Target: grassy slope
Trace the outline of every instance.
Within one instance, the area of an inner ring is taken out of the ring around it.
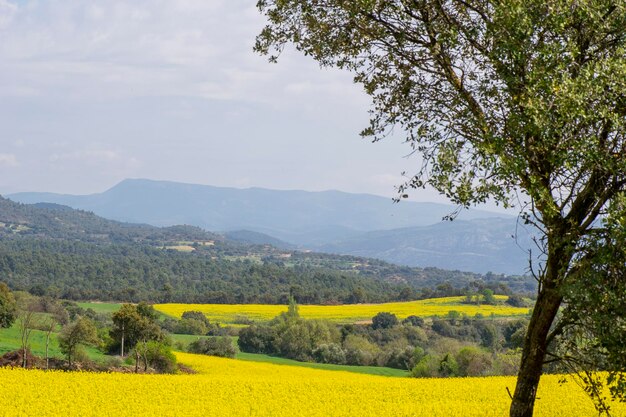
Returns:
[[[0,355],[8,352],[17,350],[21,348],[21,333],[16,322],[12,327],[4,329],[0,329]],[[38,330],[33,330],[30,336],[29,343],[32,353],[38,356],[45,357],[46,332]],[[53,332],[50,337],[49,356],[52,357],[62,358],[63,356],[59,348],[57,337],[57,333]],[[84,348],[91,360],[100,360],[104,359],[105,355],[95,348],[91,347]]]
[[[86,309],[91,308],[97,313],[113,313],[117,311],[121,307],[122,303],[115,303],[93,302],[78,302],[77,304],[82,308]]]
[[[236,355],[236,359],[247,361],[262,362],[283,365],[299,366],[304,367],[318,369],[338,371],[344,371],[367,374],[374,375],[396,377],[404,377],[408,376],[408,372],[403,370],[383,367],[367,366],[360,366],[340,365],[302,362],[268,355],[240,352]]]

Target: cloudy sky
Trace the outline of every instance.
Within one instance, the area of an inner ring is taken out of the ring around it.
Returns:
[[[102,192],[125,178],[150,178],[222,186],[317,190],[333,189],[393,196],[402,171],[413,171],[419,162],[416,157],[406,158],[409,148],[403,144],[401,135],[373,145],[357,135],[367,123],[369,101],[360,86],[353,84],[350,74],[320,69],[315,62],[293,51],[286,51],[277,65],[252,52],[253,40],[265,22],[254,6],[255,0],[93,0],[0,0],[0,194],[21,191],[46,191],[79,194]],[[445,201],[431,191],[414,192],[411,198],[424,201]]]

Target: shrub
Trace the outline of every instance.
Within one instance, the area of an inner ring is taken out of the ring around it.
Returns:
[[[422,328],[418,327],[414,327],[404,327],[404,335],[408,343],[413,346],[420,346],[428,342],[428,337],[426,333]]]
[[[262,353],[271,354],[276,353],[276,348],[275,344],[276,332],[272,327],[253,325],[251,326],[240,330],[238,341],[238,345],[241,351],[253,353]]]
[[[528,304],[521,295],[514,294],[514,295],[509,296],[505,302],[508,305],[515,307],[526,307],[529,305]]]
[[[439,360],[435,357],[431,355],[426,355],[415,365],[411,372],[411,376],[419,378],[437,377],[439,374]]]
[[[176,324],[175,329],[175,333],[181,334],[194,335],[204,335],[207,333],[208,329],[204,322],[200,320],[193,318],[183,318]]]
[[[140,356],[144,362],[144,368],[153,367],[158,373],[175,373],[177,370],[177,363],[176,358],[169,346],[161,342],[155,341],[149,341],[145,343],[139,343],[136,347],[139,351]]]
[[[236,349],[233,345],[231,337],[211,337],[209,338],[202,338],[191,343],[188,348],[188,352],[195,353],[230,358],[234,358],[236,354]]]
[[[448,353],[444,355],[439,364],[438,372],[440,376],[447,377],[454,376],[458,375],[459,370],[458,365],[454,356]]]
[[[181,319],[194,319],[199,321],[205,324],[206,328],[210,326],[210,322],[209,321],[203,313],[199,311],[186,311],[181,314]]]
[[[373,317],[372,322],[372,329],[385,329],[390,328],[395,326],[399,323],[397,318],[394,314],[387,312],[380,312]]]
[[[381,360],[379,365],[399,369],[410,370],[417,364],[414,346],[403,346],[405,347],[397,346],[391,346],[384,349],[380,356]]]
[[[490,354],[475,347],[465,347],[458,352],[456,356],[456,361],[458,365],[458,376],[485,376],[493,374],[493,362]]]
[[[411,315],[407,317],[402,321],[402,324],[421,327],[424,325],[424,319],[416,316],[415,315]]]
[[[362,336],[354,335],[348,335],[342,344],[346,354],[346,363],[354,365],[365,365],[363,366],[371,365],[374,361],[379,352],[379,348]]]
[[[329,344],[323,344],[317,347],[313,352],[313,356],[316,362],[321,363],[342,364],[346,364],[346,356],[345,352],[341,346],[335,343],[331,343]]]
[[[436,319],[434,319],[431,327],[433,331],[442,336],[454,338],[456,334],[454,327],[449,323],[436,317]]]

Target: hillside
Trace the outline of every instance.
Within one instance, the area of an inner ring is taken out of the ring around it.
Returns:
[[[464,272],[402,267],[376,260],[359,257],[302,252],[275,248],[268,245],[244,244],[191,226],[174,226],[162,228],[106,220],[88,212],[50,204],[27,205],[0,198],[0,275],[12,288],[56,295],[71,299],[92,299],[130,301],[148,300],[159,301],[234,303],[284,303],[289,295],[296,295],[301,303],[337,303],[407,299],[424,296],[453,294],[473,282],[483,282],[496,288],[503,282],[516,291],[529,291],[527,278],[496,275],[485,276]],[[441,291],[434,288],[446,283]]]
[[[314,192],[269,190],[260,188],[240,189],[135,179],[124,181],[103,193],[79,196],[44,193],[23,193],[10,195],[12,200],[31,203],[61,204],[92,212],[111,219],[165,226],[176,224],[190,224],[207,230],[220,231],[230,240],[245,244],[268,245],[287,250],[296,249],[376,258],[401,265],[461,270],[482,273],[490,272],[520,275],[528,271],[528,251],[532,246],[527,231],[518,227],[516,217],[477,210],[465,210],[454,222],[442,221],[443,217],[453,212],[455,208],[451,205],[402,201],[399,205],[386,198],[370,195],[345,193],[337,191]]]
[[[163,228],[142,224],[125,223],[106,219],[87,211],[75,210],[70,207],[53,203],[19,204],[0,196],[0,237],[6,238],[18,236],[77,240],[95,242],[145,242],[158,243],[183,240],[204,241],[211,241],[223,239],[221,236],[207,232],[195,226],[174,226]]]

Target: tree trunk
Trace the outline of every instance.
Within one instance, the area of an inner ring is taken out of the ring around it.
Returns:
[[[124,323],[122,323],[122,327],[121,344],[121,356],[123,359],[124,355]]]
[[[537,390],[546,354],[548,333],[560,306],[562,298],[556,289],[544,286],[539,295],[533,311],[525,339],[522,354],[522,359],[512,403],[510,409],[510,417],[532,417],[533,413]]]
[[[46,337],[45,359],[46,361],[46,370],[50,369],[49,368],[49,348],[50,332],[47,332]]]

